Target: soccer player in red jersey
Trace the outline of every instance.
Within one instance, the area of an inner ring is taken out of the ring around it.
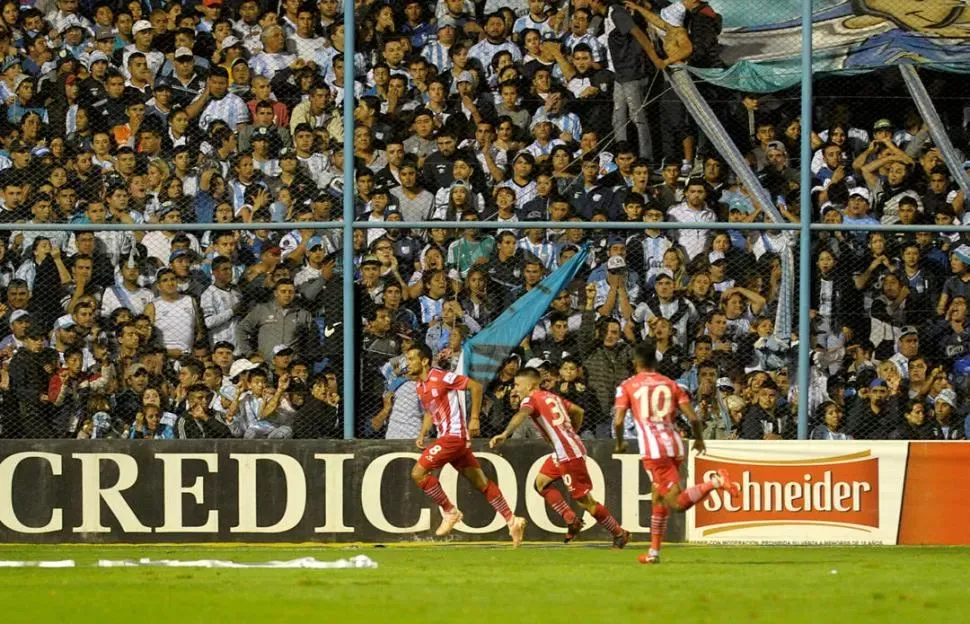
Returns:
[[[652,482],[651,548],[638,559],[643,564],[656,564],[660,562],[659,553],[670,509],[685,511],[704,499],[715,489],[727,491],[736,496],[740,494],[740,486],[731,480],[727,471],[722,469],[705,482],[682,490],[680,482],[679,468],[685,456],[684,443],[674,425],[674,418],[678,408],[686,415],[692,426],[695,452],[705,452],[702,427],[685,391],[672,380],[655,372],[656,356],[652,340],[636,346],[634,358],[635,375],[623,382],[617,390],[614,411],[614,424],[616,439],[616,452],[623,452],[626,446],[623,438],[625,413],[631,409],[636,427],[642,463]]]
[[[582,423],[584,409],[550,392],[540,389],[541,375],[536,369],[526,368],[518,372],[515,379],[515,392],[522,398],[517,412],[503,432],[490,440],[490,447],[494,448],[503,443],[529,416],[542,437],[553,446],[554,452],[547,458],[536,479],[535,487],[549,506],[562,516],[568,527],[565,542],[571,541],[582,530],[582,521],[569,506],[557,489],[550,487],[555,481],[562,479],[573,498],[613,535],[613,547],[620,550],[630,541],[630,533],[622,528],[605,506],[596,501],[590,493],[592,486],[585,461],[586,449],[576,431]]]
[[[506,520],[514,546],[518,546],[523,538],[526,522],[524,518],[514,516],[496,483],[486,477],[470,447],[470,437],[479,434],[479,419],[483,393],[481,384],[467,377],[432,367],[432,354],[430,348],[422,344],[407,351],[408,373],[417,380],[417,393],[425,412],[423,424],[415,445],[424,451],[411,471],[411,478],[442,510],[442,522],[435,535],[447,535],[462,518],[462,514],[450,501],[441,486],[437,477],[430,473],[450,463],[481,492],[492,507]],[[471,406],[467,427],[459,395],[467,389],[471,395]],[[434,423],[437,433],[434,444],[425,449],[425,439]]]

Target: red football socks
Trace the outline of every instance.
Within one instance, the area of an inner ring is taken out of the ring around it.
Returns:
[[[597,504],[593,514],[594,519],[613,535],[616,536],[623,534],[623,530],[620,525],[610,513],[606,507],[601,504]]]
[[[547,504],[561,516],[567,525],[571,524],[575,521],[576,517],[575,513],[566,502],[560,492],[555,488],[550,486],[540,492]]]
[[[454,507],[443,490],[437,477],[428,473],[418,485],[434,502],[446,512],[452,511]]]
[[[697,503],[703,500],[714,488],[714,484],[709,482],[705,482],[700,484],[689,487],[680,494],[677,499],[677,503],[680,510],[686,510],[692,507]]]
[[[669,510],[664,506],[658,505],[654,505],[652,509],[651,520],[651,550],[659,552],[665,532]]]
[[[489,503],[495,510],[503,516],[507,523],[513,519],[513,514],[499,488],[493,481],[489,481],[482,492]]]

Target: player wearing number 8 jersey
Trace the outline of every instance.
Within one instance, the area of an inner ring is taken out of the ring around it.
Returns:
[[[423,423],[416,445],[424,451],[412,470],[411,478],[442,510],[442,522],[435,533],[440,536],[448,534],[462,518],[462,513],[452,504],[443,490],[438,479],[430,472],[450,464],[471,482],[485,497],[491,506],[506,520],[514,546],[518,546],[523,538],[526,522],[524,518],[515,517],[497,485],[486,477],[470,447],[470,437],[478,434],[482,392],[482,385],[467,377],[431,367],[432,356],[430,348],[422,344],[407,351],[408,374],[417,381],[417,393],[425,412]],[[471,405],[467,427],[459,394],[467,389],[471,395]],[[425,438],[434,424],[437,436],[433,444],[425,448]]]
[[[605,507],[594,499],[590,493],[592,486],[585,461],[586,449],[576,432],[582,422],[584,414],[583,409],[552,393],[540,389],[540,373],[534,368],[524,368],[516,374],[514,390],[517,396],[522,397],[518,410],[503,433],[492,438],[489,445],[494,448],[500,445],[529,417],[543,438],[553,446],[554,451],[545,462],[536,478],[535,488],[552,508],[562,516],[568,527],[565,542],[570,542],[582,529],[582,521],[565,501],[557,489],[551,486],[555,481],[562,479],[573,498],[613,535],[613,547],[619,549],[624,547],[630,538],[630,533],[624,530]]]
[[[684,443],[674,425],[674,419],[679,408],[691,422],[695,451],[702,454],[705,450],[702,428],[685,391],[672,380],[655,372],[656,352],[652,340],[638,345],[634,357],[635,375],[623,382],[617,390],[614,412],[614,423],[617,453],[626,450],[623,435],[625,414],[630,409],[637,428],[637,435],[642,462],[652,481],[651,547],[649,552],[639,556],[640,563],[651,564],[659,563],[659,552],[670,509],[685,511],[704,499],[715,489],[725,490],[735,496],[740,494],[740,486],[731,480],[727,471],[722,469],[706,482],[681,490],[679,469],[685,454]]]

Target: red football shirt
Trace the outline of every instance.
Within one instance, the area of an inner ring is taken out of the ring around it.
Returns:
[[[433,368],[430,372],[427,381],[417,381],[417,394],[425,411],[431,414],[439,438],[450,436],[469,439],[464,412],[460,398],[460,393],[464,391],[469,381],[467,377],[451,372]]]
[[[642,372],[624,381],[617,389],[615,407],[621,411],[631,410],[637,429],[638,440],[641,457],[645,459],[680,458],[684,457],[684,444],[674,425],[674,420],[678,407],[688,404],[689,398],[683,389],[668,377],[654,372]]]
[[[568,410],[572,406],[570,402],[550,392],[542,390],[536,390],[522,400],[520,404],[519,410],[529,412],[534,424],[541,435],[554,447],[556,456],[559,461],[568,461],[585,457],[586,449],[580,438],[573,429]]]

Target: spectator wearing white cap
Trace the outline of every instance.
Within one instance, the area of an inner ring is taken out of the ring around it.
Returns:
[[[863,186],[858,186],[849,189],[849,197],[847,205],[843,215],[843,223],[848,226],[857,225],[878,225],[879,221],[870,214],[871,202],[871,195],[869,189]],[[867,236],[866,232],[853,232],[856,239],[861,242],[865,240]]]
[[[957,413],[957,396],[954,390],[946,387],[937,394],[934,404],[932,428],[932,439],[941,440],[966,440],[966,433],[964,427],[964,418]]]
[[[26,310],[21,309],[14,310],[9,319],[10,333],[0,341],[0,353],[8,354],[4,358],[8,360],[11,355],[23,347],[23,343],[27,330],[30,326],[30,313]]]
[[[890,357],[888,361],[895,365],[901,377],[905,379],[909,379],[909,362],[919,354],[920,344],[918,331],[916,326],[908,325],[901,328],[896,346],[896,353]]]
[[[293,361],[295,353],[294,349],[290,346],[285,344],[280,344],[273,347],[272,354],[270,376],[271,380],[278,380],[288,372],[290,365]]]
[[[612,236],[607,241],[607,259],[589,274],[588,283],[596,287],[595,306],[599,316],[611,316],[616,319],[630,319],[640,301],[641,296],[640,277],[636,272],[630,269],[626,261],[627,250],[624,238],[620,236]]]
[[[95,364],[94,358],[91,352],[84,346],[84,342],[78,338],[77,325],[71,315],[63,315],[56,320],[50,338],[50,346],[56,350],[58,354],[60,365],[64,364],[65,353],[71,348],[83,349],[82,370],[87,370]]]
[[[171,74],[168,79],[172,87],[173,101],[176,105],[184,106],[191,102],[206,86],[206,80],[203,74],[199,72],[193,51],[185,46],[176,49],[173,57]]]
[[[155,34],[153,25],[148,20],[138,20],[132,26],[132,35],[135,42],[124,47],[122,62],[124,68],[128,68],[128,57],[134,52],[140,52],[145,55],[149,71],[152,78],[158,74],[165,62],[165,55],[151,45]]]

